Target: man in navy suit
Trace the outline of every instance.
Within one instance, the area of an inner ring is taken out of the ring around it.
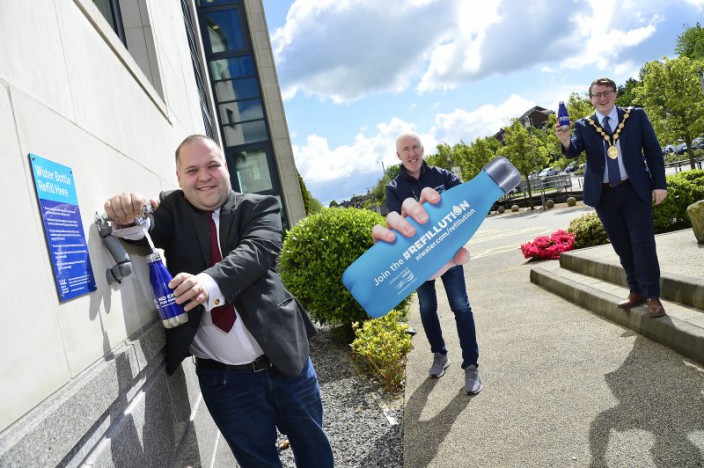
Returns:
[[[191,135],[180,144],[175,154],[178,183],[181,189],[169,193],[159,205],[146,226],[131,226],[148,200],[138,193],[124,193],[111,197],[105,204],[106,213],[122,228],[112,231],[117,236],[134,240],[143,238],[147,228],[156,247],[163,249],[169,269],[174,277],[170,284],[178,303],[189,313],[189,321],[177,327],[166,329],[166,372],[171,375],[189,354],[195,357],[195,367],[204,401],[240,466],[281,466],[276,446],[276,427],[288,436],[298,467],[330,467],[334,465],[332,448],[322,426],[322,406],[318,380],[309,356],[308,340],[316,331],[305,310],[284,286],[276,270],[276,260],[281,248],[282,229],[279,204],[276,197],[233,192],[223,152],[214,140],[202,135]]]
[[[576,158],[582,151],[586,151],[587,159],[584,181],[583,196],[586,204],[594,207],[607,233],[625,271],[630,292],[627,299],[619,303],[617,307],[627,309],[645,303],[650,317],[659,317],[666,314],[660,300],[660,274],[654,234],[652,204],[660,204],[667,196],[664,161],[659,143],[652,126],[643,110],[639,108],[616,108],[617,88],[615,82],[607,78],[600,78],[590,83],[589,94],[596,111],[593,115],[577,120],[574,124],[574,134],[570,137],[569,128],[556,127],[556,134],[562,145],[562,152],[569,158]]]

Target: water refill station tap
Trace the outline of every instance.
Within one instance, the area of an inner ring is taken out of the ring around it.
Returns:
[[[149,244],[150,252],[146,257],[149,268],[149,277],[155,306],[165,328],[171,328],[182,325],[188,321],[188,315],[184,310],[182,305],[176,303],[176,299],[172,290],[167,286],[173,278],[163,262],[160,253],[156,250],[149,233],[145,231],[145,237]],[[95,220],[101,240],[117,263],[106,270],[106,277],[108,284],[121,283],[123,279],[131,274],[133,267],[129,256],[120,240],[112,234],[111,220],[105,213],[100,214],[96,211]],[[153,208],[151,204],[142,206],[142,216],[134,220],[137,225],[144,225],[153,213]]]
[[[122,280],[132,273],[133,267],[131,260],[125,248],[120,239],[112,235],[112,229],[111,220],[106,213],[102,213],[95,212],[95,223],[103,243],[112,256],[116,263],[110,268],[106,269],[106,277],[108,284],[112,285],[116,283],[121,284]],[[148,217],[152,215],[153,210],[152,205],[148,204],[142,207],[143,216],[134,220],[137,224],[141,225],[145,224]],[[151,251],[153,252],[154,248],[149,238]]]

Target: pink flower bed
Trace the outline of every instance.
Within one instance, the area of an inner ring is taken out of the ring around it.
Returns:
[[[532,259],[559,259],[561,253],[574,249],[574,234],[568,232],[563,230],[559,230],[547,236],[539,236],[532,241],[521,245],[522,252],[525,258]]]

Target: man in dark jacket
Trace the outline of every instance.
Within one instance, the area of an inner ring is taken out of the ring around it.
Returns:
[[[570,137],[569,128],[556,127],[556,134],[562,145],[562,152],[569,158],[575,158],[585,150],[587,157],[583,194],[585,203],[594,207],[607,233],[625,271],[630,295],[616,307],[627,309],[646,303],[649,317],[658,317],[666,315],[660,300],[660,274],[653,228],[653,213],[652,204],[660,204],[667,196],[664,159],[654,130],[644,111],[639,108],[621,108],[616,106],[617,88],[613,80],[601,77],[590,84],[589,94],[596,113],[574,122],[574,134]]]
[[[462,183],[452,172],[429,165],[423,160],[424,149],[418,136],[414,134],[401,134],[396,141],[397,155],[401,163],[399,175],[388,184],[386,190],[386,203],[389,212],[404,216],[403,201],[410,198],[418,202],[421,201],[421,192],[426,186],[440,193]],[[474,320],[466,289],[463,267],[459,264],[445,271],[441,276],[451,309],[454,314],[463,357],[462,368],[465,373],[465,393],[470,394],[478,394],[483,386],[478,370],[478,348]],[[437,300],[434,277],[417,288],[422,324],[434,356],[433,363],[429,371],[431,377],[438,378],[444,375],[446,369],[450,364],[437,311]]]
[[[147,225],[130,227],[148,199],[137,193],[125,193],[111,197],[105,204],[106,213],[122,228],[113,232],[120,237],[138,239],[146,234],[139,229],[148,229],[155,246],[164,250],[168,267],[174,278],[169,284],[178,303],[183,305],[190,318],[185,324],[166,330],[166,349],[167,373],[172,374],[187,355],[194,355],[203,400],[240,466],[280,466],[276,443],[276,427],[288,435],[297,465],[303,467],[333,467],[333,452],[322,426],[322,405],[317,377],[309,356],[308,339],[316,332],[305,311],[284,286],[276,270],[276,259],[280,251],[282,230],[279,204],[275,197],[233,192],[223,154],[216,142],[204,135],[192,135],[184,140],[176,150],[177,176],[180,188],[164,198]]]

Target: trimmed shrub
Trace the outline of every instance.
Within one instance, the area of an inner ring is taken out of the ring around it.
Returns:
[[[571,233],[575,235],[574,242],[574,248],[577,249],[599,245],[606,244],[610,242],[606,233],[600,220],[595,212],[591,212],[578,218],[573,219],[570,223],[567,232]]]
[[[324,208],[323,210],[307,217],[297,226],[290,230],[283,245],[279,262],[279,268],[283,282],[318,322],[347,325],[355,321],[363,321],[370,318],[344,286],[341,279],[344,271],[349,265],[373,245],[371,233],[372,227],[376,224],[385,224],[383,216],[369,210],[352,208]]]
[[[357,322],[352,323],[356,339],[350,344],[353,354],[361,360],[369,371],[373,374],[381,376],[383,385],[386,390],[392,392],[401,389],[404,382],[406,358],[412,347],[410,335],[406,333],[408,325],[400,322],[403,314],[397,310],[393,310],[384,316],[377,319],[368,320],[361,325]]]
[[[667,185],[668,195],[664,202],[653,207],[653,222],[655,233],[661,233],[692,226],[686,214],[687,207],[693,203],[704,198],[704,170],[692,170],[675,174],[667,177]]]

